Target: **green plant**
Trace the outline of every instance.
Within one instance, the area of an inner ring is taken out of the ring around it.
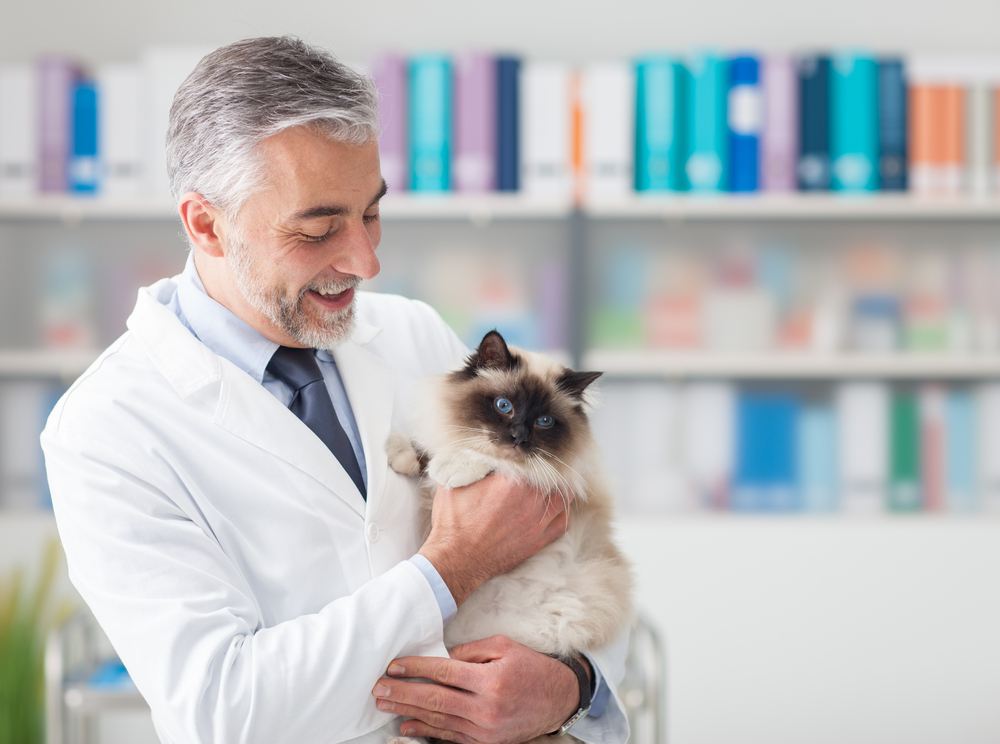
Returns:
[[[46,634],[55,618],[51,598],[52,589],[61,555],[58,543],[52,540],[45,550],[41,572],[34,588],[26,587],[23,570],[17,568],[5,579],[0,580],[0,744],[42,744],[44,735],[44,648]]]

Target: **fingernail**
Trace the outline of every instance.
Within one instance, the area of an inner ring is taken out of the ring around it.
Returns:
[[[378,709],[385,711],[392,711],[393,705],[390,701],[380,698],[376,699],[376,705]]]
[[[381,683],[377,684],[373,690],[373,695],[377,697],[387,697],[391,691],[389,687]]]
[[[393,675],[402,675],[406,672],[403,666],[399,664],[394,662],[388,668],[388,674]]]
[[[401,734],[405,736],[409,736],[413,733],[413,729],[414,728],[402,726],[400,730]]]

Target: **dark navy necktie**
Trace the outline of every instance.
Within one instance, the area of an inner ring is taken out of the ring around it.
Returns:
[[[335,456],[356,485],[362,496],[366,499],[366,489],[356,455],[348,437],[338,418],[318,364],[313,349],[282,347],[277,349],[267,366],[268,371],[291,388],[293,394],[289,409],[319,437]]]

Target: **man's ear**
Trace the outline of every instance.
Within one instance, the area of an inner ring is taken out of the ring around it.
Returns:
[[[209,256],[216,257],[224,257],[224,245],[219,233],[221,212],[200,194],[196,192],[187,192],[181,196],[177,208],[189,240],[192,246]]]

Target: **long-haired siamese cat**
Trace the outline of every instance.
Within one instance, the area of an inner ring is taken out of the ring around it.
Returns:
[[[544,497],[568,501],[569,528],[565,534],[508,573],[490,579],[469,596],[445,628],[444,641],[448,648],[501,633],[539,652],[562,656],[598,648],[616,636],[631,619],[631,570],[611,538],[612,500],[598,469],[598,457],[588,424],[586,388],[602,373],[573,371],[544,357],[508,345],[498,332],[490,331],[460,369],[430,382],[431,388],[420,405],[427,407],[415,419],[413,440],[394,434],[388,446],[390,466],[402,475],[425,476],[421,485],[426,507],[425,537],[429,533],[431,503],[437,484],[455,488],[467,485],[495,472],[534,486]]]

